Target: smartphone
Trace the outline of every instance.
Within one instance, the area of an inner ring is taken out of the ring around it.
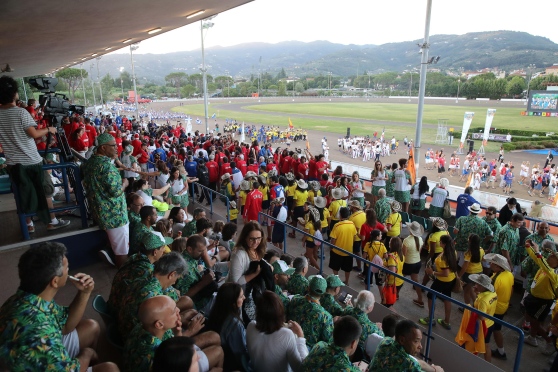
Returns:
[[[358,367],[360,371],[365,372],[366,372],[369,365],[366,362],[362,361],[360,362],[355,363],[355,366]]]
[[[351,299],[352,299],[352,295],[351,294],[347,294],[347,295],[344,301],[344,304],[348,304]]]

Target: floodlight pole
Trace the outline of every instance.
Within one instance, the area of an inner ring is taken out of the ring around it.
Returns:
[[[101,58],[101,56],[97,57],[96,58],[97,76],[97,80],[99,85],[100,93],[100,101],[101,107],[103,106],[103,102],[102,87],[101,82],[99,79],[99,61]]]
[[[421,46],[422,55],[421,59],[420,82],[419,86],[418,105],[416,125],[416,131],[414,145],[415,149],[414,154],[414,159],[416,172],[416,176],[418,177],[420,153],[421,139],[422,125],[424,102],[427,69],[428,63],[429,37],[430,22],[431,16],[432,0],[427,0],[427,6],[425,22],[424,42]],[[427,354],[429,351],[429,340],[427,340]]]
[[[94,101],[94,112],[96,112],[96,108],[97,104],[96,99],[95,88],[93,80],[91,76],[92,74],[93,64],[91,64],[90,67],[90,74],[89,76],[92,88],[93,95]]]
[[[139,116],[138,99],[136,81],[135,68],[133,58],[133,51],[139,48],[140,47],[136,44],[132,44],[131,46],[130,44],[130,51],[132,70],[132,76],[134,91],[134,96],[136,115],[136,119],[139,124]]]
[[[81,78],[82,87],[84,99],[84,106],[87,106],[86,95],[84,82],[83,77],[83,70],[84,69],[80,68],[80,72]],[[83,63],[82,64],[81,62],[80,67],[83,67]]]
[[[21,77],[22,84],[24,91],[24,92],[26,103],[28,102],[28,98],[24,79],[22,78]]]
[[[203,35],[204,28],[209,28],[213,26],[213,22],[208,22],[204,23],[204,19],[200,21],[201,38],[202,63],[202,69],[201,67],[203,84],[204,106],[204,114],[205,130],[205,134],[209,134],[208,113],[208,106],[207,85],[207,77],[206,75],[207,69],[205,65],[205,61],[204,38],[204,33]]]

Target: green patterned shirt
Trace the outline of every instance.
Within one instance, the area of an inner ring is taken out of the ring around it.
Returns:
[[[175,336],[174,335],[171,329],[167,330],[161,339],[155,337],[144,329],[141,324],[137,324],[132,331],[129,338],[126,340],[123,353],[124,372],[150,371],[151,369],[156,349],[159,347],[162,342]]]
[[[535,276],[537,272],[540,268],[537,264],[531,257],[527,256],[521,263],[522,271],[525,272],[527,281],[527,290],[530,292],[531,285]],[[525,240],[530,239],[537,244],[540,248],[543,240],[549,240],[554,242],[553,238],[549,234],[544,238],[540,237],[539,233],[534,233],[527,236]],[[550,254],[551,253],[541,249],[540,250],[544,258],[547,259]]]
[[[109,310],[116,314],[117,309],[121,308],[123,299],[124,299],[129,287],[129,283],[138,279],[147,279],[153,274],[153,265],[149,260],[147,256],[141,253],[136,253],[128,258],[128,259],[118,271],[114,277],[108,302]]]
[[[139,308],[142,302],[150,298],[161,295],[167,295],[177,302],[178,298],[178,295],[172,286],[166,289],[163,289],[158,279],[153,276],[146,280],[141,279],[131,282],[123,298],[122,305],[118,310],[118,325],[121,336],[123,339],[127,339],[133,329],[139,322],[137,316]]]
[[[497,236],[498,233],[502,227],[498,219],[496,218],[489,220],[488,220],[486,216],[482,218],[487,224],[492,231],[494,237]]]
[[[67,307],[60,306],[53,301],[48,302],[33,294],[19,290],[5,302],[0,309],[0,354],[6,363],[9,370],[14,372],[25,371],[78,371],[80,367],[79,361],[70,357],[62,342],[62,329],[66,323],[69,311]]]
[[[196,284],[200,281],[202,277],[202,273],[198,272],[198,260],[190,256],[186,250],[181,254],[186,262],[188,270],[186,275],[178,279],[174,287],[179,290],[182,295],[186,295],[190,288]],[[194,296],[193,300],[194,300],[196,309],[200,310],[204,308],[212,297],[206,297]]]
[[[128,209],[129,229],[129,255],[137,253],[137,248],[140,242],[140,240],[134,232],[135,232],[138,227],[141,223],[141,219],[139,215]]]
[[[276,285],[275,284],[274,291],[277,295],[278,295],[282,302],[285,309],[287,309],[288,306],[290,301],[288,297],[283,293],[283,291],[280,286]]]
[[[83,181],[94,220],[98,223],[100,229],[107,230],[124,226],[129,222],[124,192],[122,190],[122,179],[116,167],[112,164],[111,159],[105,156],[98,155],[94,155],[83,165],[83,172],[84,176]]]
[[[508,222],[499,232],[497,237],[495,239],[495,245],[492,253],[496,253],[500,254],[504,250],[509,252],[510,258],[513,265],[519,265],[521,261],[521,257],[523,256],[523,250],[518,247],[520,241],[519,236],[519,229],[513,228]]]
[[[303,372],[314,372],[318,371],[325,372],[358,372],[361,370],[352,364],[349,357],[343,349],[333,344],[329,344],[325,342],[318,342],[311,350],[306,358],[304,359],[301,370]]]
[[[197,230],[196,225],[196,220],[194,219],[188,223],[186,223],[182,231],[182,237],[189,237],[195,234],[196,234]]]
[[[455,247],[456,251],[461,252],[467,251],[468,247],[468,239],[470,234],[472,233],[476,234],[480,237],[481,241],[487,236],[492,235],[492,231],[488,225],[484,220],[473,214],[468,215],[460,217],[456,222],[455,228],[459,230],[455,240]]]
[[[368,371],[404,372],[421,372],[422,369],[418,361],[407,353],[404,348],[391,337],[385,337],[380,343]]]
[[[295,295],[291,300],[287,308],[287,319],[296,321],[300,324],[306,339],[306,345],[310,348],[320,341],[330,342],[332,340],[333,326],[333,321],[332,317],[320,304],[313,301],[306,296]]]
[[[353,317],[358,320],[362,327],[362,331],[361,336],[359,342],[359,347],[364,351],[366,341],[369,335],[374,333],[379,335],[383,337],[384,335],[383,331],[373,322],[368,318],[368,315],[358,308],[349,306],[344,309],[344,315],[349,315]]]
[[[294,273],[290,278],[287,284],[287,290],[290,294],[295,295],[306,295],[308,287],[308,279],[302,275],[300,274]]]
[[[330,313],[333,317],[343,315],[344,311],[344,309],[335,298],[332,294],[326,293],[320,297],[320,303],[324,309]]]
[[[382,199],[378,199],[376,203],[374,208],[377,216],[377,221],[384,223],[384,222],[390,214],[391,213],[390,200],[386,198],[380,198]]]
[[[385,188],[387,197],[394,197],[395,185],[395,183],[392,183],[392,178],[395,172],[386,170],[385,173],[387,179],[386,182],[386,186]],[[378,221],[384,221],[379,219],[378,219]]]

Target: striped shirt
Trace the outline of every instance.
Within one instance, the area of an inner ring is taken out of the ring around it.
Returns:
[[[26,165],[34,165],[42,162],[42,157],[38,154],[36,145],[34,139],[26,133],[26,129],[36,125],[30,114],[24,109],[17,107],[12,107],[5,109],[0,109],[0,140],[6,156],[6,164],[11,165],[19,164]]]

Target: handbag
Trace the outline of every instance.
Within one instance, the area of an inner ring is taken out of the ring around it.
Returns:
[[[443,218],[447,219],[451,218],[452,214],[451,213],[451,209],[450,204],[448,199],[447,198],[444,202],[443,211]]]
[[[397,290],[395,284],[391,285],[385,285],[382,289],[384,300],[385,305],[392,305],[396,302],[397,298]]]
[[[411,207],[414,208],[420,208],[420,199],[411,199]]]
[[[452,292],[458,294],[458,293],[462,293],[463,289],[462,283],[460,279],[456,277],[454,285],[453,284]]]

